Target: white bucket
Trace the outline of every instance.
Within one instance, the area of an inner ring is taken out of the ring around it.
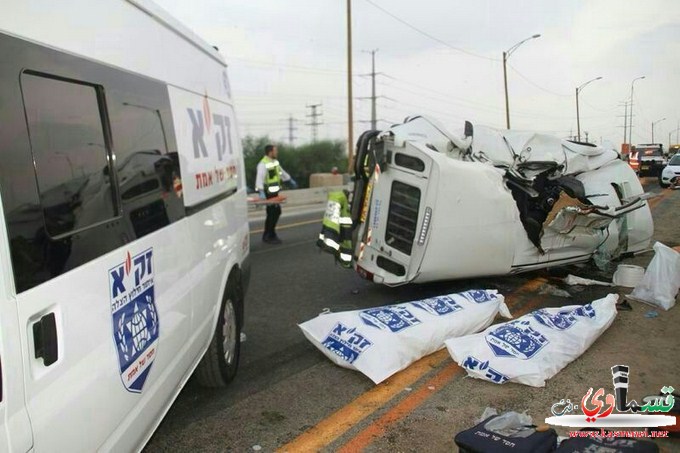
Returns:
[[[613,283],[617,286],[634,288],[641,281],[645,273],[645,269],[639,266],[622,264],[618,265],[617,269],[613,276]]]

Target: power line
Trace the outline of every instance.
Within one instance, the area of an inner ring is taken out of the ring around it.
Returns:
[[[525,75],[518,71],[518,70],[508,63],[508,66],[519,76],[528,83],[537,88],[545,92],[553,95],[559,97],[564,97],[566,98],[571,97],[571,94],[563,94],[554,92],[539,85],[527,78]]]
[[[432,35],[413,25],[372,1],[373,0],[364,0],[369,4],[391,17],[395,20],[429,39],[434,41],[451,49],[471,56],[491,61],[500,61],[500,60],[472,52],[452,45]]]

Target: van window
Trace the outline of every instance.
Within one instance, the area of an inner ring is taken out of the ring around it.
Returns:
[[[24,72],[21,78],[22,91],[41,206],[47,233],[51,238],[58,238],[110,220],[116,216],[115,194],[111,186],[108,152],[102,122],[101,107],[96,86],[62,80]]]
[[[164,227],[184,217],[185,213],[183,202],[179,159],[176,152],[167,153],[167,143],[160,112],[150,107],[124,103],[112,106],[111,117],[111,124],[115,147],[117,177],[120,190],[124,216],[129,219],[134,232],[134,237],[138,238]]]

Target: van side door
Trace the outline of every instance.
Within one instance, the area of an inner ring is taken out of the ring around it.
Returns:
[[[33,448],[37,451],[132,451],[141,448],[188,376],[193,359],[185,346],[191,329],[191,285],[186,257],[191,244],[180,193],[173,188],[182,186],[173,176],[174,161],[166,144],[143,146],[118,154],[114,147],[139,136],[147,140],[157,130],[163,108],[143,96],[131,96],[139,104],[149,105],[149,109],[133,106],[119,95],[142,84],[142,93],[167,92],[163,84],[12,37],[0,33],[0,53],[9,56],[0,68],[4,98],[2,111],[10,111],[0,127],[0,179],[10,254],[18,333],[15,342],[21,348],[26,405],[33,433]],[[131,118],[128,128],[116,117]],[[132,125],[150,125],[135,131]]]
[[[2,204],[0,199],[0,451],[14,451],[21,452],[28,451],[32,445],[32,437],[30,423],[25,405],[25,398],[21,349],[19,339],[20,333],[17,321],[16,300],[13,296],[12,279],[9,250],[2,212]]]

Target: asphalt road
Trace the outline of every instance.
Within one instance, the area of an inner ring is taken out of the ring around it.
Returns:
[[[287,451],[334,450],[403,451],[451,451],[453,434],[470,425],[487,405],[522,408],[533,407],[526,403],[528,387],[510,384],[500,387],[466,379],[447,355],[435,354],[377,387],[361,374],[339,368],[332,364],[305,339],[296,324],[314,317],[325,308],[335,311],[358,309],[434,296],[474,288],[496,288],[509,297],[511,309],[517,314],[537,306],[557,306],[588,302],[605,294],[608,289],[595,287],[567,288],[573,295],[570,299],[552,296],[543,290],[558,287],[557,278],[570,271],[593,278],[611,278],[611,272],[600,272],[592,267],[577,267],[524,274],[511,277],[478,279],[392,288],[376,285],[361,279],[356,273],[335,265],[331,256],[318,251],[315,245],[321,214],[316,212],[281,219],[279,233],[284,243],[275,247],[260,241],[261,221],[251,222],[252,279],[246,302],[245,329],[247,340],[242,346],[239,374],[229,388],[218,390],[203,389],[191,379],[180,395],[147,447],[146,451],[272,451],[282,447]],[[603,346],[602,355],[582,360],[571,374],[566,371],[554,379],[562,389],[589,385],[582,376],[589,373],[601,381],[609,381],[609,358],[628,334],[622,326],[621,341],[611,334],[611,345]],[[680,192],[669,193],[654,211],[657,237],[670,245],[679,245],[680,237],[672,226],[677,220],[675,213],[680,206]],[[534,412],[549,407],[549,402],[563,394],[553,388],[545,397],[535,395]],[[675,375],[675,382],[665,382],[680,389],[680,366],[673,363],[667,373],[656,373],[657,380]],[[657,322],[655,326],[663,331],[679,321],[680,313],[669,312],[676,317]],[[680,339],[676,333],[669,347],[680,348]],[[632,313],[641,318],[642,308]],[[648,385],[653,388],[658,383],[652,379]],[[649,257],[636,259],[643,264]],[[596,369],[604,363],[605,372]]]

